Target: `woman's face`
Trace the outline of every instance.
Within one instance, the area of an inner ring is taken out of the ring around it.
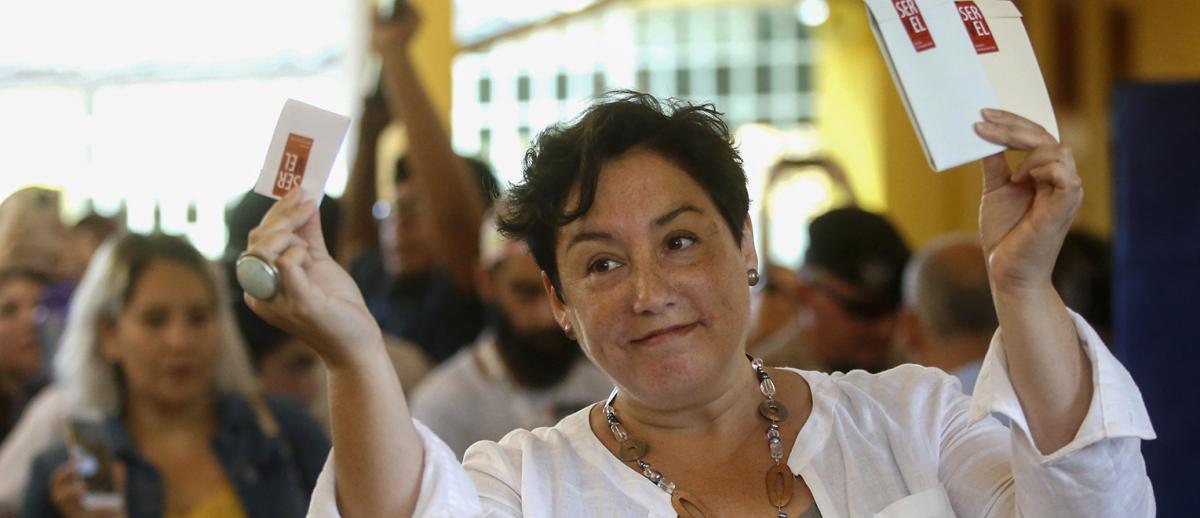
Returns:
[[[587,355],[625,390],[646,403],[667,407],[686,405],[723,391],[733,376],[744,373],[744,342],[749,316],[747,269],[756,267],[757,259],[748,220],[740,248],[707,193],[674,163],[653,152],[636,148],[605,164],[600,173],[594,205],[586,215],[559,229],[556,251],[565,304],[551,297],[557,320],[574,328]],[[568,202],[569,208],[577,203],[577,193]]]
[[[130,298],[115,323],[101,327],[101,344],[106,358],[120,366],[125,376],[127,397],[148,400],[160,405],[173,406],[187,405],[209,395],[214,379],[219,350],[219,328],[215,312],[216,306],[215,294],[200,272],[185,264],[169,260],[156,260],[149,265],[135,282]]]
[[[22,381],[37,374],[41,366],[41,356],[35,314],[43,293],[43,288],[41,284],[30,279],[19,277],[12,277],[0,287],[0,373]]]

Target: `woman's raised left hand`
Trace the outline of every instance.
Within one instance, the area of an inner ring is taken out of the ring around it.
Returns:
[[[1051,273],[1063,241],[1081,204],[1083,192],[1071,150],[1038,124],[1015,114],[999,110],[983,110],[984,121],[975,125],[976,132],[986,140],[1027,154],[1015,169],[1009,167],[1003,152],[983,158],[984,186],[980,207],[980,234],[994,290],[1007,291],[1043,290],[1051,287]]]

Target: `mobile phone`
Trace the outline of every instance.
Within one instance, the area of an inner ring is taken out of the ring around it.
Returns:
[[[98,416],[84,415],[75,415],[69,419],[67,436],[71,459],[74,463],[87,488],[83,501],[84,509],[109,509],[120,508],[123,503],[116,484],[113,471],[115,459],[103,419]]]

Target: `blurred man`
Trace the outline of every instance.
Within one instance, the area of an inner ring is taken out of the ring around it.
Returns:
[[[942,369],[958,378],[966,395],[972,394],[975,382],[992,337],[999,326],[991,295],[984,256],[977,239],[968,235],[946,237],[936,241],[917,254],[905,272],[904,283],[904,310],[898,334],[900,342],[906,346],[918,363]]]
[[[893,225],[883,217],[857,208],[840,208],[814,218],[809,227],[809,245],[798,273],[797,296],[800,307],[797,317],[800,329],[800,341],[764,354],[768,364],[828,372],[847,371],[857,369],[878,372],[901,363],[903,356],[892,344],[900,304],[901,276],[911,252]]]
[[[483,235],[477,285],[488,305],[488,327],[469,348],[464,349],[430,373],[412,396],[412,413],[437,434],[461,457],[468,446],[480,440],[499,440],[510,431],[520,428],[529,429],[552,425],[562,418],[603,397],[612,388],[612,382],[583,356],[578,345],[564,334],[554,319],[542,285],[541,272],[522,244],[505,241],[490,225]]]
[[[380,233],[379,248],[365,253],[352,263],[350,272],[361,290],[372,314],[385,332],[415,343],[436,363],[443,361],[476,337],[483,327],[485,310],[473,278],[465,279],[455,273],[464,257],[477,257],[459,243],[466,238],[477,239],[478,230],[464,234],[440,229],[437,220],[452,217],[441,213],[455,210],[452,206],[439,206],[432,201],[409,167],[407,156],[397,162],[395,174],[396,198],[386,208],[378,211]],[[478,188],[462,190],[461,197],[477,197],[481,205],[490,204],[490,198],[480,196],[480,192],[494,193],[497,187],[489,169],[479,161],[464,160],[469,166]]]
[[[409,56],[409,44],[419,22],[411,6],[398,6],[392,21],[376,24],[372,36],[372,45],[381,54],[384,97],[392,120],[403,120],[408,141],[407,154],[396,164],[394,175],[395,196],[386,203],[375,203],[374,172],[357,164],[345,190],[356,205],[347,208],[349,223],[361,221],[364,211],[370,211],[378,221],[378,240],[351,261],[349,270],[364,295],[369,310],[385,332],[417,344],[437,364],[473,340],[484,326],[485,313],[473,272],[479,260],[479,231],[484,212],[499,189],[488,168],[480,162],[461,158],[453,152],[448,134],[418,78]],[[360,229],[350,233],[362,238]],[[375,136],[364,131],[366,138]]]

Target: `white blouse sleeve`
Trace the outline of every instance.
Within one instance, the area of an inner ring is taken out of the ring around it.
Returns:
[[[418,500],[414,514],[415,518],[455,518],[484,516],[477,491],[474,484],[450,448],[419,420],[413,420],[425,450],[425,460]],[[336,502],[334,466],[334,454],[332,450],[325,466],[319,477],[311,499],[308,516],[315,518],[340,518]],[[490,513],[485,516],[506,516],[502,514]]]
[[[943,427],[941,470],[950,498],[959,515],[999,517],[1022,516],[1090,517],[1097,516],[1154,517],[1156,505],[1140,448],[1141,440],[1155,438],[1140,392],[1123,366],[1112,356],[1094,330],[1079,316],[1071,313],[1091,366],[1094,390],[1089,410],[1072,442],[1045,456],[1037,450],[1029,433],[1027,421],[1012,386],[999,332],[993,339],[969,406],[963,397],[948,405]],[[1004,415],[1010,422],[1008,446],[996,442],[998,424],[989,414]]]

